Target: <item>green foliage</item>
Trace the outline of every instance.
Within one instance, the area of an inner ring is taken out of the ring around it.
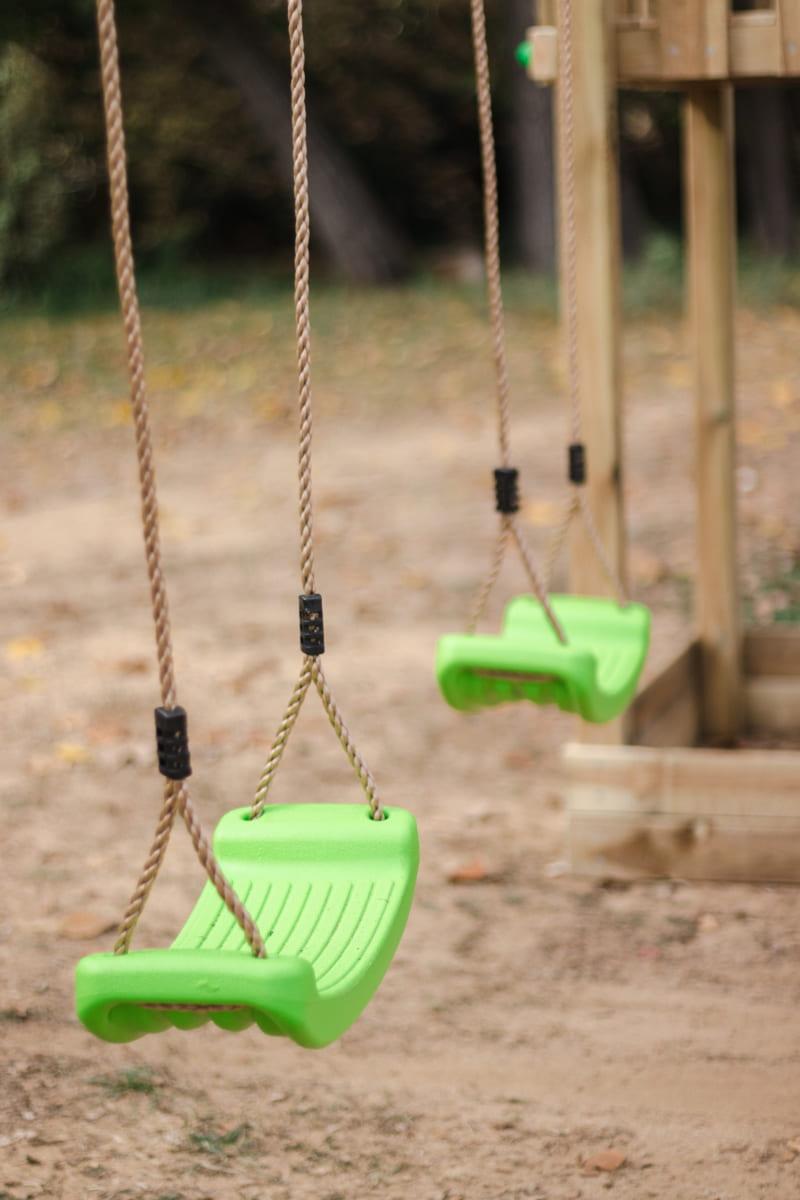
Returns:
[[[51,73],[21,46],[11,43],[0,53],[0,278],[41,263],[60,242],[65,233],[66,193],[67,183],[62,169],[64,146],[54,133],[52,120],[56,91]]]

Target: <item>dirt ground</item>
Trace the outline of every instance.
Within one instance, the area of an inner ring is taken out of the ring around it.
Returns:
[[[315,1053],[255,1033],[172,1032],[118,1048],[93,1041],[72,1015],[72,971],[79,955],[111,946],[113,931],[81,938],[78,913],[108,928],[123,908],[149,840],[161,790],[152,762],[151,711],[157,699],[119,333],[113,316],[52,324],[37,319],[0,325],[0,393],[3,397],[0,693],[6,733],[0,771],[4,867],[0,889],[0,1197],[4,1200],[362,1200],[589,1200],[612,1193],[624,1200],[790,1200],[800,1193],[800,894],[790,889],[662,882],[616,887],[565,875],[557,747],[576,731],[567,717],[520,706],[465,719],[439,701],[432,669],[437,634],[461,624],[493,534],[488,471],[494,463],[486,343],[476,300],[401,294],[318,305],[316,482],[319,582],[326,597],[329,681],[387,800],[417,813],[424,857],[408,931],[384,984],[358,1024],[334,1047]],[[287,311],[222,305],[198,315],[152,314],[148,323],[165,546],[181,699],[191,714],[195,799],[209,828],[227,807],[247,802],[295,674],[296,544],[291,372]],[[688,623],[692,562],[689,371],[679,322],[639,319],[627,334],[629,491],[633,584],[656,613],[652,672]],[[742,577],[747,604],[762,620],[783,603],[798,541],[800,412],[797,313],[740,315]],[[550,321],[511,312],[518,455],[531,497],[524,510],[533,541],[542,541],[555,515],[563,453],[558,341]],[[274,793],[284,799],[355,800],[357,788],[314,696],[308,700]],[[167,944],[191,906],[201,875],[180,827],[138,936],[138,945]],[[487,879],[454,886],[448,874],[478,858]],[[509,595],[523,577],[510,565],[500,590]],[[601,1150],[610,1156],[605,1172],[590,1165]]]

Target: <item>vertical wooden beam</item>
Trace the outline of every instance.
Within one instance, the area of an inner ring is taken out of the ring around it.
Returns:
[[[797,73],[800,68],[800,0],[778,0],[777,5],[778,16],[783,44],[783,66],[786,73]]]
[[[736,551],[734,358],[735,236],[735,185],[733,155],[733,95],[729,84],[688,87],[685,105],[685,212],[690,316],[693,344],[696,427],[697,521],[697,619],[703,666],[702,718],[705,736],[721,742],[732,741],[740,730],[743,701]]]
[[[624,576],[625,562],[624,527],[621,475],[622,439],[620,344],[620,219],[617,160],[617,91],[612,22],[615,6],[610,0],[582,0],[574,5],[573,48],[574,67],[573,78],[574,143],[576,167],[575,190],[578,328],[583,432],[588,454],[588,496],[601,537],[614,566]],[[575,522],[570,548],[570,588],[575,592],[600,595],[609,593],[609,584],[580,522]],[[563,139],[558,135],[560,231],[563,299],[564,174]],[[622,741],[622,723],[614,722],[607,726],[593,728],[592,740]],[[560,75],[557,86],[564,86]]]

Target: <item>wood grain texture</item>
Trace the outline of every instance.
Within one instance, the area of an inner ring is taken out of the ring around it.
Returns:
[[[690,321],[692,330],[695,409],[697,516],[697,624],[703,659],[702,715],[705,736],[717,740],[734,740],[740,728],[742,715],[742,677],[736,547],[734,347],[735,242],[732,91],[729,84],[689,87],[685,102],[685,199]]]

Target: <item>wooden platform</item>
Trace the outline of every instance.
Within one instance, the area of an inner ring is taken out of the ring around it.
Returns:
[[[627,745],[568,744],[563,753],[569,825],[569,854],[573,869],[581,873],[622,877],[673,876],[694,879],[800,882],[800,749],[709,748],[701,745],[702,658],[697,643],[683,648],[668,667],[642,692],[632,707]],[[748,632],[744,640],[745,696],[745,744],[748,737],[800,740],[800,630]]]

